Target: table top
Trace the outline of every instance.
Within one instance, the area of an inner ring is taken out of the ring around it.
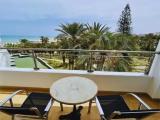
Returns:
[[[71,105],[84,103],[87,102],[95,97],[97,93],[97,85],[91,80],[87,78],[74,76],[72,77],[67,77],[60,79],[53,83],[53,84],[50,89],[50,93],[53,98],[57,101],[66,104],[71,104]]]

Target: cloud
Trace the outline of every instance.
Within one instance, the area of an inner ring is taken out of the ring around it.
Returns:
[[[69,1],[61,0],[57,0],[59,1],[53,0],[25,0],[21,1],[17,0],[6,0],[4,1],[0,1],[1,6],[3,6],[0,9],[0,15],[4,16],[0,19],[9,20],[29,20],[34,19],[32,20],[39,19],[44,19],[54,16],[61,18],[74,18],[82,16],[100,16],[104,17],[106,16],[117,15],[118,13],[116,9],[119,5],[120,2],[116,3],[115,0],[113,1],[115,2],[106,2],[106,0],[100,0],[102,1],[96,0],[94,2],[91,0],[76,0],[78,1],[72,0],[67,0]]]
[[[93,0],[41,0],[1,0],[0,3],[1,7],[0,8],[0,32],[4,33],[10,33],[15,31],[13,27],[17,27],[16,32],[21,34],[21,33],[30,30],[30,34],[35,33],[35,26],[38,34],[47,33],[51,33],[60,23],[71,22],[75,21],[82,22],[88,22],[90,23],[94,21],[98,21],[104,24],[106,24],[110,27],[112,31],[115,31],[118,19],[125,5],[128,3],[130,4],[132,10],[133,26],[135,33],[140,33],[160,31],[160,28],[158,27],[160,18],[160,6],[159,8],[160,0],[154,0],[154,2],[150,0]],[[12,29],[8,27],[8,25],[12,26]],[[46,29],[42,30],[43,26]],[[54,29],[50,30],[52,26]],[[7,26],[8,30],[4,27]],[[146,30],[146,24],[148,28]],[[39,31],[38,28],[42,28]]]

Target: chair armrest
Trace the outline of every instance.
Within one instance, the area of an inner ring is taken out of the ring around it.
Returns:
[[[148,116],[156,113],[160,113],[160,109],[152,109],[150,110],[134,110],[125,112],[115,111],[112,113],[113,118],[112,116],[113,120],[115,118],[144,118]]]
[[[1,106],[2,106],[7,102],[10,100],[16,95],[21,92],[24,92],[24,90],[17,90],[17,91],[6,97],[5,99],[1,100],[0,105]],[[26,91],[25,90],[25,92],[26,92]]]
[[[98,110],[101,116],[102,115],[103,117],[104,113],[101,106],[99,101],[97,97],[95,99]]]
[[[46,107],[44,111],[47,112],[49,111],[53,104],[53,99],[51,98]]]
[[[142,106],[146,109],[150,110],[151,109],[152,109],[149,105],[144,102],[140,97],[133,93],[128,93],[125,95],[130,95],[134,97],[140,104],[139,106],[139,110],[140,110]]]

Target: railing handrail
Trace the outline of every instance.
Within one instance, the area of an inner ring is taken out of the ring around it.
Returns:
[[[58,49],[44,48],[0,48],[1,49],[13,50],[17,51],[15,50],[26,51],[28,50],[33,51],[45,51],[52,52],[56,51],[60,52],[58,51],[73,52],[96,52],[111,53],[137,53],[141,54],[139,53],[144,54],[160,54],[160,51],[135,51],[121,50],[93,50],[79,49]]]
[[[36,62],[37,57],[36,53],[42,52],[46,52],[47,54],[47,51],[50,55],[55,52],[60,53],[67,55],[67,54],[72,55],[70,54],[77,55],[75,54],[76,52],[82,55],[82,53],[86,53],[83,55],[89,55],[89,68],[88,72],[93,72],[92,67],[93,63],[92,59],[94,55],[100,56],[99,55],[103,56],[107,56],[108,58],[111,57],[115,57],[116,56],[114,54],[118,53],[120,54],[117,54],[117,57],[122,57],[121,54],[124,57],[132,57],[134,56],[130,54],[138,54],[136,55],[140,56],[144,54],[146,55],[150,55],[154,56],[150,59],[149,58],[149,63],[147,71],[145,71],[145,73],[149,73],[147,72],[149,71],[155,55],[158,54],[160,54],[160,51],[136,51],[120,50],[94,50],[78,49],[59,49],[43,48],[8,48],[2,47],[4,48],[0,48],[1,49],[7,49],[8,51],[17,52],[23,52],[23,51],[25,52],[32,53],[32,55],[34,62],[34,69],[37,70],[39,69]],[[124,55],[123,54],[124,53],[129,54],[125,56],[125,54]],[[110,54],[103,54],[105,53],[112,53]],[[113,55],[114,55],[114,56],[111,56]],[[99,53],[101,54],[98,54]]]

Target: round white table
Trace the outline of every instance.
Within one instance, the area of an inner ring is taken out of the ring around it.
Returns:
[[[50,89],[50,93],[54,100],[60,102],[61,104],[61,108],[63,111],[62,104],[74,105],[74,108],[72,113],[77,111],[76,109],[76,105],[79,104],[86,103],[84,102],[89,102],[89,107],[88,112],[90,112],[92,101],[95,97],[97,93],[97,85],[91,80],[87,78],[75,76],[71,76],[73,77],[67,77],[60,79],[53,83],[53,84]]]

